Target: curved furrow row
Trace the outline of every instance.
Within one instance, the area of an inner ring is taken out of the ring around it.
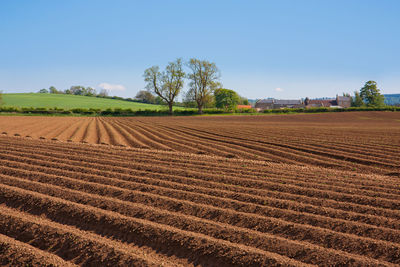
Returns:
[[[140,132],[137,128],[135,124],[134,127],[130,127],[130,123],[127,121],[120,122],[118,118],[114,118],[110,120],[108,117],[108,122],[113,125],[125,134],[130,137],[136,139],[147,148],[152,149],[171,151],[172,150],[170,147],[163,144],[157,142]]]
[[[96,130],[96,126],[98,118],[93,118],[87,126],[87,127],[85,130],[81,140],[79,140],[83,143],[89,143],[94,144],[92,143],[97,143],[98,139],[98,133]]]
[[[79,119],[77,118],[78,119],[74,122],[70,124],[67,123],[68,128],[63,128],[59,131],[55,132],[52,138],[54,138],[60,141],[65,141],[69,140],[72,135],[85,123],[85,120],[80,118]]]
[[[86,118],[84,122],[85,123],[80,124],[70,135],[67,139],[68,142],[72,142],[70,141],[77,142],[82,142],[82,141],[84,138],[86,133],[89,126],[93,121],[93,118]]]
[[[268,178],[279,177],[289,179],[292,177],[297,180],[312,181],[318,181],[321,183],[332,185],[341,185],[346,187],[350,187],[368,189],[397,194],[399,191],[399,187],[392,183],[396,181],[396,178],[392,181],[387,177],[380,177],[379,180],[376,176],[371,179],[366,180],[364,175],[351,174],[351,178],[344,179],[337,176],[344,173],[333,172],[332,174],[321,172],[318,168],[311,170],[315,176],[311,176],[307,174],[303,174],[297,170],[293,171],[285,170],[285,177],[282,177],[282,171],[278,172],[267,165],[263,168],[266,170],[261,170],[259,165],[253,169],[251,164],[242,162],[242,165],[231,165],[228,167],[220,165],[215,165],[214,162],[204,161],[199,157],[195,161],[181,157],[177,160],[172,158],[175,155],[171,155],[172,157],[169,157],[169,162],[174,161],[174,165],[178,162],[178,165],[184,167],[188,169],[194,169],[201,168],[204,170],[212,170],[212,173],[219,174],[223,174],[222,170],[227,169],[232,175],[238,168],[240,176],[245,177],[249,174],[249,177],[262,177],[268,174]],[[164,160],[157,161],[154,155],[149,155],[147,150],[144,155],[142,151],[125,151],[125,154],[130,152],[134,154],[136,161],[140,162],[142,157],[144,162],[155,164],[163,164]],[[82,150],[83,153],[101,158],[107,158],[111,156],[114,161],[119,160],[123,161],[130,160],[130,157],[124,157],[119,154],[110,154],[109,150],[98,152],[91,152],[86,150]],[[61,148],[61,154],[57,154],[58,149],[55,147],[49,148],[41,155],[45,155],[53,157],[58,157],[65,155],[65,151],[73,152],[74,150],[69,149],[64,146]],[[29,147],[29,149],[17,150],[25,152],[30,151]],[[51,155],[50,150],[56,151]],[[39,146],[45,149],[46,145]],[[37,143],[34,148],[38,148]],[[118,166],[127,166],[126,164]],[[26,146],[21,145],[24,149]],[[179,165],[181,161],[183,165]],[[242,168],[246,166],[246,170]],[[343,174],[349,175],[347,172]]]
[[[135,141],[141,145],[138,147],[146,148],[154,148],[162,150],[166,150],[168,151],[172,150],[171,148],[165,145],[158,143],[139,132],[137,129],[131,128],[126,124],[119,123],[117,120],[114,120],[109,123],[116,126],[115,127],[127,137],[128,137],[135,140]]]
[[[300,266],[304,264],[284,256],[255,248],[218,239],[205,235],[142,219],[130,217],[113,212],[80,204],[6,185],[0,185],[0,201],[10,207],[17,208],[34,215],[45,213],[48,218],[56,222],[73,226],[83,230],[88,231],[124,242],[133,243],[140,246],[148,246],[163,253],[183,256],[188,259],[197,261],[201,265],[211,261],[222,266],[230,266],[234,265],[241,266],[259,265],[278,266]]]
[[[399,192],[394,190],[374,190],[364,187],[360,188],[355,186],[345,184],[340,186],[336,185],[327,185],[322,181],[312,180],[306,180],[302,181],[302,179],[297,177],[291,178],[275,176],[265,176],[261,179],[258,177],[247,175],[240,175],[240,178],[246,181],[259,182],[266,182],[273,183],[277,185],[283,185],[312,188],[323,191],[350,194],[361,196],[377,197],[387,199],[392,199],[396,201],[400,199]],[[55,154],[51,155],[35,155],[34,158],[38,159],[42,162],[37,164],[48,164],[45,166],[57,166],[57,163],[69,164],[69,160],[81,162],[85,159],[66,157],[67,160],[61,159],[60,155]],[[134,169],[136,167],[131,164],[125,164],[121,166],[117,164],[109,164],[109,162],[102,162],[98,160],[96,162],[92,161],[87,162],[86,167],[91,167],[98,170],[97,166],[92,164],[103,164],[103,170],[121,172],[121,169],[117,167]],[[30,155],[27,152],[23,153],[24,152],[19,153],[14,150],[13,155],[7,156],[21,161],[25,157]],[[139,163],[137,166],[144,167],[151,167],[155,162],[146,162],[134,161]],[[198,172],[194,170],[190,172],[186,171],[186,175],[191,178],[195,174],[198,178]],[[231,173],[227,174],[221,173],[228,178],[237,179],[235,175]],[[160,160],[157,164],[161,166],[163,163],[168,168],[172,164],[166,165],[164,161]],[[208,171],[207,176],[211,176],[216,177],[222,174],[209,173]],[[52,158],[58,158],[52,160],[55,162],[50,162]],[[108,165],[112,168],[105,169]],[[185,166],[173,166],[180,168]],[[6,150],[2,153],[8,154]],[[185,168],[186,170],[190,170],[190,168]]]
[[[205,175],[201,172],[190,171],[182,169],[174,169],[172,173],[170,167],[163,167],[159,166],[155,167],[151,165],[139,164],[134,165],[130,163],[130,168],[113,166],[111,172],[126,173],[128,174],[132,172],[132,167],[138,170],[146,170],[150,172],[154,172],[177,175],[187,178],[189,177],[200,180],[217,182],[225,184],[230,184],[238,186],[244,186],[248,188],[270,190],[298,194],[296,195],[301,195],[324,198],[357,204],[373,206],[375,207],[389,209],[399,209],[400,205],[400,200],[397,200],[395,195],[386,194],[391,198],[380,197],[383,195],[373,196],[366,196],[365,193],[358,193],[354,190],[346,193],[333,190],[331,188],[323,190],[318,188],[318,184],[309,184],[309,186],[305,188],[295,184],[287,184],[272,182],[268,180],[257,180],[225,175],[223,178],[217,175],[207,174]],[[104,164],[100,164],[93,162],[92,165],[93,170],[85,172],[110,171]],[[59,159],[53,159],[53,162],[46,161],[42,161],[42,164],[49,166],[57,164],[66,164]],[[76,164],[67,165],[68,167],[73,169],[76,171],[85,171],[85,167],[71,166]]]
[[[269,140],[270,142],[279,143],[307,144],[319,147],[324,147],[328,149],[336,149],[340,151],[344,150],[352,153],[356,153],[362,155],[366,153],[374,155],[377,157],[385,158],[384,155],[387,154],[395,158],[400,158],[399,149],[394,149],[392,150],[385,147],[380,146],[372,145],[368,143],[356,143],[360,139],[350,140],[347,136],[346,141],[348,142],[339,141],[335,141],[334,136],[329,136],[329,138],[322,138],[323,134],[319,133],[319,135],[310,137],[310,132],[297,132],[295,136],[291,135],[286,135],[286,132],[272,133],[267,131],[268,134],[264,134],[260,131],[257,131],[257,135],[254,135],[254,130],[249,130],[241,129],[241,131],[236,131],[235,129],[231,129],[228,131],[223,132],[231,137],[240,136],[245,136],[252,140],[257,142],[260,141]]]
[[[389,182],[389,180],[391,179],[387,178]],[[355,179],[355,177],[351,178],[354,179]],[[393,179],[394,182],[396,179]],[[64,145],[63,150],[65,147]],[[125,166],[127,165],[122,165]],[[386,180],[386,177],[385,178]],[[383,181],[382,180],[382,182],[383,182]]]
[[[78,266],[66,261],[65,261],[59,257],[52,254],[36,248],[26,243],[17,240],[6,235],[0,234],[0,265],[4,267],[11,266],[9,267],[20,266],[54,266],[67,267]],[[12,225],[15,226],[12,222],[8,222],[5,227]],[[3,221],[0,213],[0,223],[1,225]],[[4,232],[5,228],[3,228],[0,232]],[[0,212],[3,211],[4,207],[1,208]]]
[[[329,160],[329,162],[336,162],[350,161],[351,163],[358,164],[365,166],[373,166],[396,168],[396,165],[370,160],[365,160],[348,155],[344,156],[343,153],[329,153],[321,150],[305,148],[301,146],[296,146],[288,144],[276,143],[261,141],[253,141],[246,138],[236,137],[229,137],[228,135],[208,132],[197,129],[191,128],[185,126],[184,128],[192,135],[195,131],[200,133],[195,135],[207,138],[222,141],[229,143],[241,145],[258,150],[267,149],[276,150],[280,153],[283,153],[282,157],[294,157],[295,160],[299,162],[314,163],[319,159],[323,161]]]
[[[47,123],[38,123],[37,127],[39,128],[30,131],[32,137],[35,137],[41,139],[52,139],[55,133],[59,131],[60,129],[65,127],[65,122],[60,120],[54,120],[50,121],[47,121]],[[68,120],[68,125],[70,122],[70,120]]]
[[[154,142],[161,144],[163,144],[172,148],[177,151],[187,151],[193,153],[197,153],[201,152],[200,150],[196,149],[196,147],[198,143],[193,142],[189,142],[183,138],[179,140],[176,139],[165,133],[165,131],[156,131],[141,124],[128,124],[130,128],[135,128],[136,130],[141,132],[142,134],[147,136],[150,140],[154,140]],[[227,155],[226,151],[223,155]],[[218,154],[220,154],[219,151]]]
[[[335,219],[317,215],[309,214],[304,214],[300,212],[283,209],[241,203],[237,201],[233,201],[226,203],[226,200],[219,198],[209,198],[209,201],[202,200],[202,196],[197,194],[187,194],[181,193],[181,197],[177,194],[164,197],[159,192],[153,191],[150,193],[133,190],[129,190],[117,188],[110,188],[101,184],[82,182],[59,176],[45,176],[41,173],[19,171],[15,169],[7,173],[14,176],[39,182],[65,186],[67,188],[71,188],[81,190],[88,193],[96,193],[105,196],[112,196],[119,195],[115,198],[132,202],[145,204],[150,203],[154,206],[169,210],[163,204],[170,203],[172,208],[178,207],[187,215],[197,216],[197,214],[192,214],[193,210],[208,210],[212,214],[217,213],[212,207],[218,207],[229,210],[232,212],[237,211],[242,213],[243,221],[247,220],[245,216],[254,216],[252,214],[257,214],[268,219],[272,218],[276,218],[286,222],[300,223],[312,226],[335,230],[338,232],[349,233],[376,239],[376,238],[388,241],[395,241],[400,239],[400,231],[392,230],[389,228],[376,227],[360,223],[353,223],[348,220]],[[17,181],[3,176],[0,180],[4,183],[14,186]],[[27,181],[19,183],[25,189],[29,188]],[[32,186],[30,190],[34,190],[35,185]],[[204,203],[199,206],[195,203]],[[178,199],[170,199],[175,196]],[[234,224],[231,221],[225,223]],[[183,207],[185,202],[187,207]]]
[[[165,265],[278,266],[330,265],[359,266],[395,266],[400,264],[400,190],[395,170],[383,165],[372,170],[348,161],[345,168],[355,168],[363,173],[317,167],[319,163],[303,166],[244,159],[238,154],[236,158],[195,154],[201,146],[207,147],[207,138],[220,135],[229,137],[211,141],[209,147],[220,144],[224,154],[231,146],[239,154],[240,144],[246,154],[266,146],[262,142],[269,142],[292,146],[298,142],[300,148],[311,148],[311,142],[296,141],[295,135],[290,141],[290,127],[272,131],[273,136],[282,131],[283,141],[263,138],[257,143],[257,133],[250,134],[249,129],[267,130],[259,124],[241,129],[239,121],[231,117],[177,118],[154,118],[155,127],[150,126],[151,118],[93,118],[68,120],[72,127],[50,125],[46,138],[69,135],[79,131],[81,139],[98,144],[93,145],[7,137],[0,137],[0,242],[2,236],[32,248],[33,254],[44,253],[68,264],[107,266],[132,265],[156,266]],[[361,129],[340,128],[336,141],[346,142],[344,131],[350,129],[352,134],[359,133],[361,139],[384,145],[397,136],[394,127],[384,130],[359,126]],[[199,135],[202,130],[206,138],[195,136],[190,144],[190,133],[180,134],[177,129],[194,129],[193,135]],[[146,149],[130,147],[138,143],[138,133],[147,138]],[[375,141],[365,133],[367,128],[385,135]],[[180,151],[155,150],[153,146],[167,142],[167,148]],[[113,147],[117,139],[124,140],[128,147]],[[323,134],[328,140],[334,134],[324,129]],[[262,122],[263,118],[249,117],[250,122]],[[304,159],[295,158],[296,165],[305,163]],[[248,134],[248,139],[241,140],[239,133]],[[81,130],[71,131],[70,128],[84,126]],[[230,123],[216,127],[225,120]],[[292,148],[282,149],[284,155]],[[5,260],[14,259],[8,253]],[[283,121],[291,117],[282,116]],[[100,143],[112,144],[106,147]],[[325,150],[317,147],[314,151]],[[180,135],[184,141],[179,143]],[[298,117],[305,120],[309,117]]]
[[[252,151],[253,154],[256,151],[271,154],[275,157],[279,157],[280,158],[279,162],[290,163],[290,162],[297,163],[305,163],[307,164],[333,168],[344,168],[351,169],[350,166],[343,165],[343,161],[331,158],[324,155],[320,155],[312,154],[312,156],[307,151],[303,151],[296,149],[292,149],[288,147],[282,146],[272,143],[268,144],[264,143],[251,142],[244,139],[231,138],[203,131],[198,132],[199,130],[195,129],[191,129],[187,127],[183,127],[178,131],[190,136],[195,136],[209,142],[213,141],[231,146],[236,146],[246,150]],[[364,168],[373,171],[377,168],[361,165]],[[268,155],[263,158],[257,158],[260,159],[268,160]],[[360,165],[357,161],[352,164]]]
[[[31,161],[27,158],[24,162],[31,162],[36,166],[41,165],[47,168],[53,166],[73,171],[77,173],[85,173],[91,175],[97,174],[104,177],[115,178],[131,181],[138,181],[141,183],[149,183],[158,184],[160,180],[165,181],[169,181],[180,184],[187,184],[193,186],[199,186],[207,190],[213,189],[224,190],[228,190],[234,193],[241,193],[241,192],[252,195],[257,195],[262,198],[265,197],[269,197],[280,198],[299,201],[310,204],[325,205],[347,211],[355,211],[360,210],[368,214],[382,214],[380,215],[396,218],[400,218],[400,213],[392,210],[385,209],[369,206],[371,205],[363,205],[347,202],[342,202],[334,200],[322,199],[318,200],[318,196],[314,197],[310,197],[299,195],[294,195],[290,192],[278,192],[274,190],[265,190],[253,188],[253,189],[245,187],[228,184],[221,184],[212,180],[201,180],[174,175],[160,174],[148,171],[144,172],[132,173],[132,170],[126,169],[127,171],[120,172],[108,171],[99,171],[95,168],[79,167],[79,160],[77,163],[63,164],[60,163],[56,164],[45,161]],[[157,179],[153,183],[150,179]],[[259,199],[256,203],[262,203]],[[144,175],[150,178],[144,178]],[[22,157],[18,160],[21,161]]]
[[[209,204],[211,200],[214,206],[227,208],[260,215],[273,214],[279,217],[285,217],[279,213],[279,209],[292,211],[302,218],[313,218],[315,214],[335,218],[391,228],[396,229],[400,229],[400,223],[395,220],[391,220],[385,217],[380,217],[350,212],[344,212],[329,208],[321,208],[317,206],[300,204],[302,202],[288,201],[264,196],[260,197],[244,193],[234,192],[218,189],[219,190],[197,186],[188,186],[176,183],[161,181],[142,177],[135,180],[130,177],[123,181],[124,177],[115,177],[111,179],[93,174],[89,175],[87,174],[52,168],[46,168],[18,163],[2,161],[4,167],[0,169],[2,173],[14,176],[21,176],[38,179],[50,183],[61,183],[60,179],[64,177],[68,179],[67,177],[100,185],[114,186],[120,188],[143,192],[148,192],[162,196],[173,197],[177,199],[188,200],[198,203]],[[28,175],[21,169],[30,170]],[[312,216],[307,216],[308,212]],[[314,225],[315,221],[310,223]]]
[[[101,119],[102,118],[97,118],[96,123],[96,131],[98,139],[97,140],[97,144],[105,145],[109,145],[111,144],[111,140],[109,135],[105,128],[105,127]]]
[[[74,265],[74,264],[81,265],[118,266],[128,265],[141,266],[158,266],[162,261],[153,253],[152,257],[145,257],[149,250],[143,250],[136,246],[128,246],[88,232],[82,231],[77,228],[57,223],[41,217],[31,215],[27,213],[8,208],[3,206],[0,212],[0,233],[11,237],[21,242],[29,244],[39,250],[46,251],[51,255],[56,255],[62,259],[63,266]]]
[[[344,158],[348,158],[352,160],[358,160],[366,162],[375,162],[380,165],[384,165],[389,164],[394,165],[398,164],[398,159],[400,159],[400,150],[396,151],[396,153],[384,152],[374,153],[372,149],[363,149],[358,146],[352,149],[349,148],[349,145],[341,145],[333,144],[330,141],[328,146],[325,142],[315,142],[314,140],[306,139],[301,141],[293,140],[286,140],[282,138],[273,142],[269,141],[268,143],[279,145],[291,144],[291,149],[302,148],[306,151],[310,151],[310,153],[325,154],[330,154],[332,158],[332,156],[340,155]],[[266,139],[253,138],[248,136],[251,141],[264,143]],[[237,136],[241,136],[239,132]],[[386,156],[390,154],[390,158]]]
[[[141,144],[137,145],[136,143],[131,140],[127,139],[123,133],[121,133],[115,129],[112,125],[105,121],[104,118],[99,118],[99,119],[102,123],[102,125],[104,129],[108,135],[110,140],[110,144],[116,146],[121,146],[126,147],[124,146],[140,147]]]
[[[140,133],[140,135],[145,136],[148,141],[151,142],[151,147],[155,149],[168,150],[161,146],[171,147],[178,151],[183,151],[191,153],[199,153],[200,150],[196,147],[191,146],[182,138],[179,143],[168,135],[166,135],[161,131],[154,132],[142,126],[142,125],[126,123],[126,125],[129,129],[129,131],[136,131],[136,133]],[[195,145],[198,146],[198,144]]]
[[[133,205],[127,202],[121,201],[105,197],[99,197],[91,194],[79,193],[73,190],[67,190],[56,187],[40,186],[35,186],[39,193],[54,196],[61,196],[66,200],[120,213],[126,216],[154,221],[158,223],[172,226],[180,229],[203,234],[236,243],[246,244],[250,246],[259,248],[273,252],[277,252],[281,254],[285,251],[284,248],[290,247],[291,251],[287,256],[303,262],[314,264],[320,264],[329,262],[333,263],[333,257],[337,260],[341,253],[331,249],[326,249],[304,242],[295,242],[282,238],[266,234],[262,234],[257,231],[249,230],[227,224],[216,223],[203,218],[196,218],[191,216],[187,216],[174,212],[168,212],[162,209],[153,208],[146,205],[137,204]],[[350,262],[363,257],[349,255],[341,256],[340,262]],[[304,248],[309,248],[309,253],[305,254],[299,252],[304,251]],[[271,248],[273,243],[275,246]],[[30,188],[28,183],[28,190]]]
[[[242,154],[245,152],[236,150],[233,147],[229,148],[223,147],[218,144],[213,145],[197,140],[195,141],[194,137],[189,138],[180,134],[176,134],[171,132],[167,132],[164,130],[160,130],[155,127],[147,127],[141,124],[139,128],[139,124],[131,124],[127,123],[132,128],[136,127],[149,134],[153,137],[155,136],[157,137],[156,141],[163,143],[165,142],[170,145],[177,148],[177,150],[181,151],[190,152],[198,154],[205,154],[209,153],[211,154],[215,154],[219,156],[224,156],[228,157],[235,154],[232,153],[240,153]],[[253,157],[253,154],[244,154],[245,156],[249,157]]]
[[[280,151],[273,149],[257,146],[257,150],[253,146],[249,145],[224,139],[216,138],[215,136],[207,134],[199,134],[176,127],[164,126],[163,129],[164,131],[176,133],[181,136],[184,136],[189,139],[195,140],[194,144],[199,143],[207,144],[211,147],[217,147],[224,151],[231,151],[233,156],[238,155],[243,158],[261,160],[269,161],[273,162],[294,163],[298,163],[298,160],[285,154]],[[330,166],[337,166],[332,164],[327,164]],[[214,154],[212,150],[210,154]]]

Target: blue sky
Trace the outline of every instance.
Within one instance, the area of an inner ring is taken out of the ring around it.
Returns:
[[[231,0],[209,1],[168,0],[152,1],[76,1],[23,1],[2,0],[0,4],[0,89],[4,92],[31,92],[54,85],[59,89],[65,89],[73,85],[112,88],[111,95],[132,97],[144,87],[143,70],[153,65],[158,65],[163,68],[168,62],[180,57],[187,59],[194,57],[215,62],[222,72],[221,81],[225,88],[230,88],[249,98],[262,98],[266,97],[289,98],[334,96],[338,93],[356,91],[368,80],[376,80],[383,93],[400,93],[400,1],[379,0],[373,1],[340,0],[244,1]]]

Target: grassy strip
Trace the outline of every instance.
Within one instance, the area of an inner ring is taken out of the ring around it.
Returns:
[[[150,109],[161,110],[166,108],[162,105],[148,104],[139,102],[133,99],[125,99],[116,96],[110,97],[94,97],[74,95],[56,94],[25,93],[10,94],[2,94],[4,106],[23,108],[53,108],[55,107],[67,110],[77,108],[91,108],[104,110],[108,108],[119,108],[136,110],[141,109]],[[180,107],[176,107],[178,110]]]
[[[104,110],[91,108],[90,109],[80,108],[69,109],[53,108],[28,108],[6,107],[0,107],[0,115],[38,115],[61,116],[138,116],[168,116],[168,110],[153,110],[149,109],[141,110],[137,110],[117,108],[112,109],[110,108]],[[253,109],[240,109],[232,111],[228,111],[220,109],[207,109],[203,110],[203,115],[230,115],[247,114],[251,115],[266,114],[285,114],[308,113],[344,112],[359,111],[400,111],[400,107],[388,106],[384,107],[354,107],[341,109],[333,108],[313,108],[277,109],[265,110],[260,113]],[[174,116],[189,116],[198,115],[197,109],[180,109],[174,111]]]

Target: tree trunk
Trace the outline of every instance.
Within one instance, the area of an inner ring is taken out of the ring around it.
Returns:
[[[203,105],[198,105],[198,112],[199,114],[203,114]]]
[[[169,115],[173,115],[173,107],[172,103],[170,103],[168,104],[169,110]]]

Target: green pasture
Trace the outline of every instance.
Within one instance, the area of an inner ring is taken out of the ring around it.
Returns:
[[[159,110],[166,109],[166,106],[141,103],[112,99],[99,98],[95,97],[71,95],[57,94],[24,93],[3,93],[3,106],[23,108],[51,108],[74,109],[72,108],[100,109],[104,110],[110,108],[114,109],[117,108],[137,110],[143,110],[147,109],[152,110]]]

